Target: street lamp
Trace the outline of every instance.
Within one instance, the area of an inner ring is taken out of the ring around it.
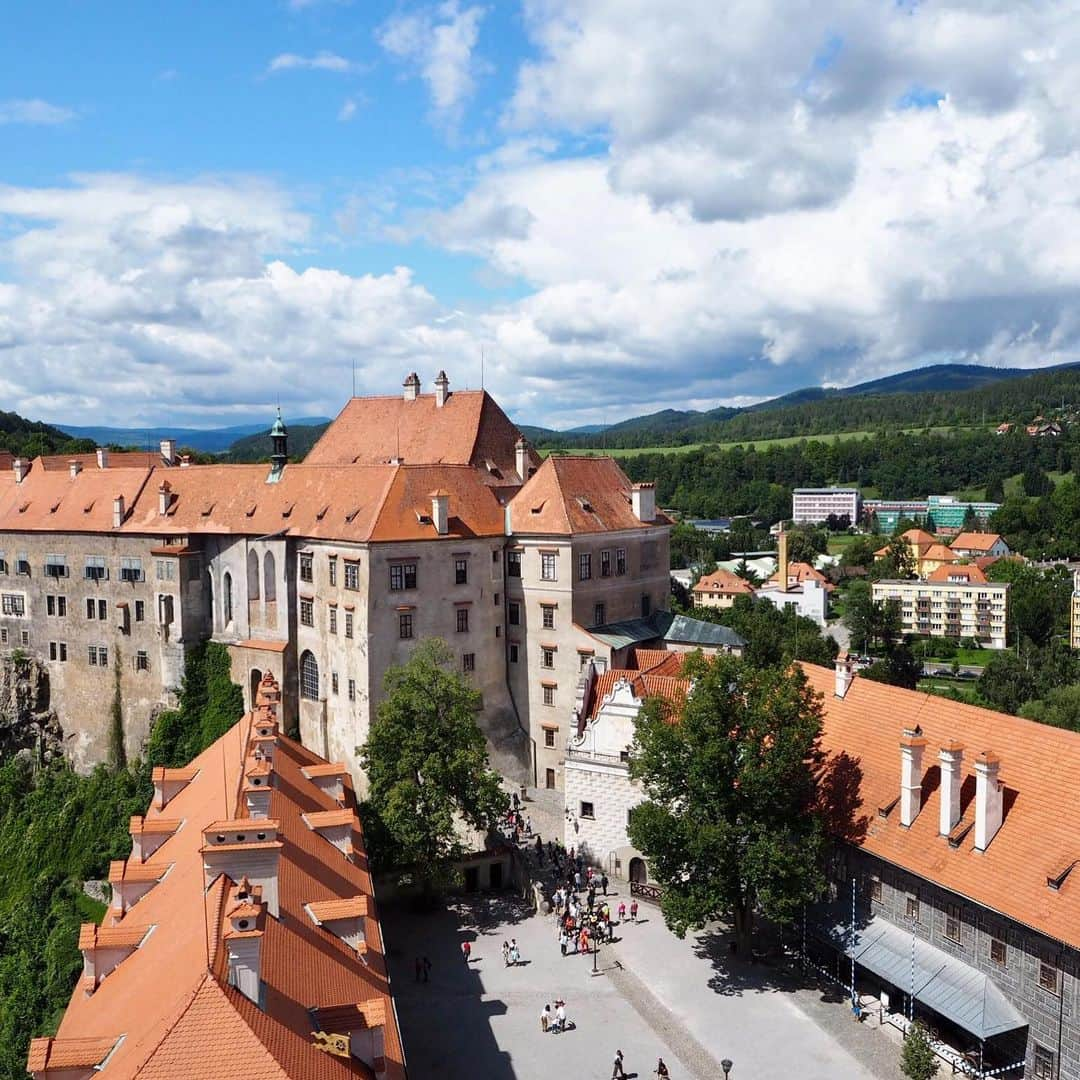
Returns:
[[[725,1079],[728,1077],[733,1064],[732,1060],[724,1058],[721,1062],[721,1066],[723,1070]]]

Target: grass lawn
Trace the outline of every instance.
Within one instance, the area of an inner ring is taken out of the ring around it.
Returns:
[[[831,555],[840,555],[855,541],[860,538],[857,534],[838,533],[829,536],[827,549],[827,553]]]
[[[949,691],[957,694],[960,700],[977,706],[982,704],[972,683],[943,677],[934,677],[918,681],[918,689],[927,692]]]
[[[958,648],[955,659],[960,665],[985,666],[993,656],[998,654],[1001,650],[985,649]],[[927,662],[944,666],[952,664],[952,659],[941,659],[933,657],[928,657]]]

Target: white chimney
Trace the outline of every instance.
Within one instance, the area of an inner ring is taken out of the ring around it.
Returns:
[[[82,463],[76,459],[69,460],[69,474],[71,479],[75,479],[82,470]]]
[[[963,745],[955,741],[951,741],[940,748],[939,754],[940,772],[940,809],[939,832],[941,836],[948,836],[959,822],[961,814],[961,793],[962,781]]]
[[[847,651],[843,650],[836,656],[835,667],[835,696],[842,699],[845,695],[853,680],[854,676],[853,664]]]
[[[414,371],[406,377],[403,384],[404,392],[403,396],[405,401],[413,401],[417,399],[420,389],[420,381],[418,376]]]
[[[527,442],[522,435],[517,441],[515,445],[515,467],[518,476],[523,484],[528,478],[529,458]]]
[[[655,484],[648,482],[632,484],[632,503],[633,513],[640,521],[650,523],[655,521]]]
[[[96,450],[97,464],[99,469],[103,469],[108,468],[109,456],[109,452],[107,448],[103,447],[98,447]]]
[[[21,483],[27,474],[28,470],[28,464],[23,458],[14,458],[13,467],[16,483]]]
[[[901,813],[900,822],[903,827],[910,827],[917,817],[921,808],[922,766],[922,756],[927,740],[922,737],[920,729],[911,730],[905,730],[901,740],[902,773],[901,780]]]
[[[229,982],[257,1006],[261,1007],[261,946],[264,935],[265,915],[261,887],[252,885],[245,876],[230,892],[226,916],[228,921],[224,936],[229,960]]]
[[[1001,826],[1003,818],[1003,786],[998,778],[1000,762],[996,755],[988,751],[983,751],[975,761],[976,785],[975,804],[975,849],[981,851],[985,851]]]
[[[436,394],[436,405],[440,408],[444,406],[449,396],[449,381],[445,371],[440,370],[435,380]]]
[[[440,489],[431,493],[432,507],[432,521],[439,536],[447,535],[448,527],[449,494],[445,491]]]
[[[173,438],[160,439],[160,453],[162,458],[170,464],[174,463],[176,451],[176,442]]]
[[[172,502],[171,487],[167,480],[162,482],[158,489],[159,499],[159,516],[166,516]]]
[[[123,523],[125,515],[125,498],[121,495],[114,498],[113,503],[113,528],[120,528]]]

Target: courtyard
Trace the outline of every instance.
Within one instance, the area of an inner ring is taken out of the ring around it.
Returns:
[[[854,1023],[840,993],[766,964],[735,964],[719,927],[679,940],[667,930],[657,908],[643,903],[638,922],[617,928],[615,944],[601,946],[594,976],[592,956],[560,955],[553,916],[538,915],[510,894],[453,898],[446,907],[427,914],[392,907],[384,912],[384,933],[410,1074],[414,1078],[517,1080],[610,1077],[615,1049],[623,1050],[627,1076],[651,1077],[661,1056],[675,1079],[694,1077],[710,1080],[723,1076],[720,1061],[731,1060],[730,1080],[837,1080],[899,1080],[898,1047],[880,1028]],[[563,999],[572,1028],[563,1034],[542,1033],[539,1017],[545,1003]],[[501,945],[514,937],[523,958],[519,967],[504,967]],[[431,964],[429,982],[416,981],[415,960],[426,956]],[[471,942],[471,961],[466,965],[460,945]]]

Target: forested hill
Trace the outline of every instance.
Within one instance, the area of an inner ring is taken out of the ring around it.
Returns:
[[[221,460],[238,463],[251,463],[269,460],[271,449],[269,428],[264,432],[247,436],[234,442]],[[290,460],[301,461],[330,424],[328,422],[315,425],[306,425],[292,424],[288,425],[288,448]]]
[[[13,412],[0,411],[0,450],[7,450],[16,455],[31,457],[41,454],[91,452],[94,448],[94,442],[83,439],[74,439],[66,433],[43,422],[30,421]]]
[[[993,369],[970,365],[939,365],[840,390],[807,389],[741,410],[722,408],[704,413],[670,410],[621,422],[606,429],[603,435],[564,433],[533,429],[533,441],[542,448],[671,446],[825,434],[836,432],[1026,422],[1040,414],[1050,416],[1065,411],[1080,411],[1080,364],[1045,369],[1032,374],[1016,369]]]

